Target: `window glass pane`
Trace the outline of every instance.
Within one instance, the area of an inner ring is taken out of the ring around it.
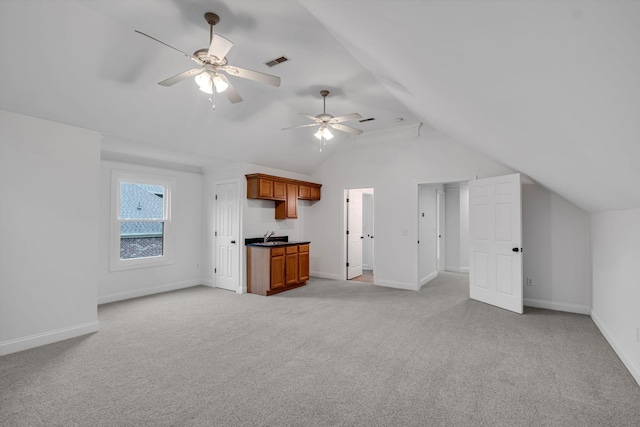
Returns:
[[[131,222],[121,223],[120,244],[120,259],[147,258],[145,257],[163,256],[164,223],[160,222],[147,222],[141,221],[139,222]]]
[[[164,206],[163,199],[165,191],[163,186],[140,184],[125,182],[120,183],[120,206],[119,219],[164,219]]]

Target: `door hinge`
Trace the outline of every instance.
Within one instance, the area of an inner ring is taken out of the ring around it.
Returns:
[[[417,243],[420,244],[420,241],[418,239]]]
[[[217,268],[214,268],[214,274],[217,273]]]
[[[347,261],[346,266],[347,267],[349,267],[349,263]]]
[[[214,232],[214,237],[217,237],[217,231]]]
[[[218,200],[218,197],[216,193],[215,198],[215,200]]]
[[[346,201],[346,203],[349,203],[349,198],[347,198]]]
[[[346,230],[346,234],[349,235],[349,230]]]

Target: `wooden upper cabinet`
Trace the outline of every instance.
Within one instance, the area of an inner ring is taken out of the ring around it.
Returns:
[[[320,192],[321,184],[302,181],[262,174],[246,174],[247,184],[247,199],[262,199],[275,201],[275,219],[293,219],[297,218],[297,200],[308,200],[315,201],[320,200]]]
[[[277,200],[285,200],[286,198],[286,184],[283,182],[277,181],[273,181],[273,198]]]
[[[273,197],[273,181],[265,179],[259,179],[258,182],[258,196],[262,198],[267,198],[269,199]]]

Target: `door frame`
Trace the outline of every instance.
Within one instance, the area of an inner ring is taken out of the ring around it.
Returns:
[[[344,272],[340,274],[341,280],[346,280],[347,274],[347,242],[346,233],[348,225],[347,220],[348,207],[346,201],[349,190],[373,189],[373,231],[374,239],[377,234],[378,224],[377,226],[378,210],[378,204],[376,194],[376,186],[359,186],[347,188],[345,186],[342,190],[342,224],[340,238],[342,242],[341,247],[341,268],[338,270]],[[374,285],[377,277],[378,244],[374,242],[373,253],[373,265]]]
[[[420,235],[419,234],[420,226],[419,222],[420,218],[419,199],[420,185],[439,184],[443,184],[457,182],[467,182],[478,178],[477,174],[472,176],[459,176],[455,177],[433,178],[414,180],[414,184],[413,211],[416,215],[415,219],[416,223],[414,241],[416,243],[415,260],[415,290],[418,291],[421,289],[420,264],[420,243],[418,243]],[[436,267],[436,272],[438,271]]]
[[[236,286],[236,293],[241,294],[246,293],[245,267],[246,261],[246,251],[244,250],[243,223],[243,197],[246,193],[246,180],[238,179],[231,179],[217,180],[213,182],[213,188],[210,197],[213,202],[211,216],[212,220],[210,230],[212,241],[211,253],[210,254],[212,261],[212,268],[217,268],[216,238],[214,234],[216,226],[217,216],[217,202],[215,198],[217,186],[220,185],[235,183],[238,191],[237,205],[238,225],[238,266],[238,282]],[[212,281],[214,288],[216,285],[216,278],[215,273],[209,272],[214,276]]]

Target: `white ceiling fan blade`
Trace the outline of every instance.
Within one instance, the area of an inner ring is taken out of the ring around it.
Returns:
[[[299,113],[299,115],[301,115],[313,120],[319,124],[323,123],[322,122],[322,120],[317,118],[317,117],[309,115],[310,114],[303,113]]]
[[[171,86],[184,80],[197,75],[203,72],[203,69],[192,69],[176,75],[162,81],[157,84],[165,86]]]
[[[319,126],[321,124],[319,123],[313,123],[311,124],[307,124],[294,126],[286,128],[281,129],[283,130],[286,130],[305,127]]]
[[[281,81],[280,77],[275,76],[263,73],[241,68],[227,65],[219,68],[219,69],[224,71],[230,75],[239,77],[271,85],[276,87],[280,86]]]
[[[329,120],[330,125],[331,124],[345,122],[345,121],[358,120],[362,119],[361,115],[357,113],[353,113],[351,114],[335,117]]]
[[[243,99],[227,78],[227,77],[222,74],[217,74],[228,86],[224,91],[223,93],[231,103],[237,103],[243,101]]]
[[[359,135],[363,133],[363,131],[362,130],[343,125],[339,124],[330,124],[328,125],[335,129],[340,131],[355,135]]]
[[[218,34],[214,34],[208,51],[208,56],[214,56],[221,60],[225,58],[227,54],[234,45],[231,41],[223,37]]]
[[[200,65],[204,65],[204,64],[201,60],[182,51],[174,47],[155,38],[149,35],[137,30],[134,30],[135,32],[145,36],[172,49],[182,54],[186,57],[192,60]]]

